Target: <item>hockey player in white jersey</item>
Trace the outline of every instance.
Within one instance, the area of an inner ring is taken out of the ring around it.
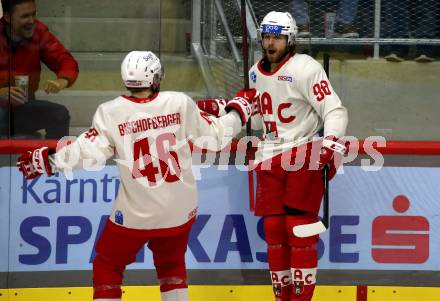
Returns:
[[[296,22],[289,13],[272,11],[265,16],[258,32],[263,50],[263,58],[252,67],[249,72],[250,87],[259,91],[258,112],[251,117],[251,125],[254,130],[263,130],[263,139],[258,145],[255,159],[257,178],[257,192],[255,208],[255,215],[264,217],[265,238],[268,246],[268,262],[276,301],[298,300],[308,301],[312,298],[316,280],[318,235],[301,238],[294,235],[293,230],[295,226],[316,223],[323,193],[322,168],[328,164],[330,170],[329,174],[332,178],[336,171],[335,163],[346,151],[346,143],[338,139],[344,136],[347,124],[347,112],[331,85],[321,65],[309,55],[295,53]],[[216,100],[201,100],[198,105],[210,113],[217,113],[209,104]],[[314,139],[324,127],[324,139]],[[242,90],[238,93],[245,96],[247,91]]]
[[[201,111],[188,95],[178,92],[159,92],[159,86],[163,71],[160,61],[151,51],[133,51],[126,56],[121,65],[121,73],[124,84],[132,95],[118,97],[99,106],[94,116],[92,125],[89,131],[79,136],[75,142],[53,153],[46,147],[27,152],[20,157],[17,164],[26,178],[30,179],[43,174],[51,175],[56,172],[65,172],[77,168],[94,168],[105,163],[110,157],[114,157],[120,172],[121,185],[109,219],[96,245],[97,255],[93,263],[93,274],[94,300],[121,301],[121,285],[125,267],[135,261],[135,255],[146,242],[152,252],[163,301],[188,301],[185,257],[190,229],[195,219],[197,207],[197,190],[191,167],[191,150],[188,141],[201,146],[206,143],[205,137],[211,137],[210,149],[217,150],[224,146],[239,132],[251,114],[250,99],[236,97],[224,107],[229,113],[217,119]]]
[[[249,70],[250,87],[256,89],[261,93],[259,103],[260,113],[252,117],[251,122],[253,129],[262,129],[264,133],[263,139],[259,145],[256,153],[257,191],[255,214],[264,217],[264,226],[265,236],[268,247],[268,261],[276,300],[296,300],[307,301],[312,299],[316,279],[318,235],[302,238],[296,237],[292,230],[294,226],[316,222],[323,192],[322,168],[329,164],[331,177],[335,174],[334,153],[345,153],[345,144],[338,139],[344,136],[347,124],[347,112],[331,85],[321,65],[309,55],[295,53],[296,22],[289,13],[272,11],[265,16],[260,25],[259,34],[264,54],[262,59]],[[318,151],[314,158],[312,148],[312,140],[324,127],[324,139],[320,141]],[[289,164],[295,161],[296,166],[303,166],[289,172]]]

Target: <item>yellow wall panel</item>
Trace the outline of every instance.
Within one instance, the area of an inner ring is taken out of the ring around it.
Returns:
[[[219,285],[217,286],[210,286],[194,285],[189,287],[189,294],[192,301],[247,301],[251,300],[260,301],[273,301],[272,286],[264,285],[232,286]],[[0,290],[0,301],[92,301],[92,287],[73,287],[71,288],[36,288]],[[440,301],[440,287],[388,287],[370,286],[368,289],[368,301],[412,301],[416,300],[421,301]],[[314,301],[356,301],[356,286],[318,286],[315,292]],[[160,294],[158,286],[128,286],[123,288],[123,296],[122,301],[136,301],[141,300],[160,301]]]
[[[8,301],[9,295],[9,291],[6,289],[0,289],[0,301]]]
[[[402,287],[368,286],[368,301],[411,301],[417,300],[418,301],[440,301],[440,287]]]
[[[81,301],[92,300],[92,287],[74,287],[72,288],[37,288],[15,289],[10,289],[9,292],[9,301],[57,301],[55,300],[64,301]]]
[[[216,286],[198,286],[194,285],[189,287],[189,294],[192,301],[237,301],[260,300],[273,300],[273,295],[271,286],[265,285],[234,286],[226,286],[222,285]],[[89,287],[74,287],[72,288],[41,288],[13,289],[1,291],[0,301],[83,301],[92,300],[92,289]],[[354,301],[356,296],[356,287],[322,286],[318,286],[315,293],[314,301]],[[123,301],[132,301],[145,300],[147,295],[149,301],[160,301],[160,294],[158,286],[128,286],[123,288]]]
[[[315,291],[313,301],[355,301],[356,299],[357,290],[356,286],[317,286],[317,288]]]

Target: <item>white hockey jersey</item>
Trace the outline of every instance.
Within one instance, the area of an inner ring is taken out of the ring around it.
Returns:
[[[333,89],[321,65],[310,56],[303,54],[295,54],[286,57],[273,72],[268,72],[262,69],[262,59],[249,70],[250,87],[255,88],[261,93],[259,102],[261,114],[253,116],[251,123],[253,129],[263,129],[264,133],[263,140],[259,143],[256,155],[255,162],[258,163],[274,157],[296,146],[309,142],[324,126],[324,136],[333,135],[337,137],[344,136],[348,120],[347,113],[338,96]]]
[[[106,160],[113,156],[119,169],[121,181],[120,189],[113,207],[110,219],[121,226],[136,229],[159,229],[175,227],[185,224],[195,215],[197,207],[197,195],[196,184],[192,171],[192,159],[189,141],[200,147],[218,150],[225,146],[241,129],[241,119],[235,111],[220,118],[212,118],[199,110],[191,98],[183,93],[175,92],[161,92],[147,99],[139,99],[123,96],[102,104],[98,108],[94,116],[92,126],[89,131],[80,135],[75,142],[59,150],[55,154],[50,156],[50,161],[55,171],[65,172],[78,168],[95,168],[104,165]]]

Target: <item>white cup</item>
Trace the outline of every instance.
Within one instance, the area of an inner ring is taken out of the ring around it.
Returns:
[[[15,86],[19,87],[24,91],[25,97],[25,102],[29,101],[28,100],[29,79],[29,76],[27,75],[16,75],[15,78]]]

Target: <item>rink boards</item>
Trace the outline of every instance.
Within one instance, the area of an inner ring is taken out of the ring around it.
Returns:
[[[321,235],[318,247],[320,269],[365,270],[401,270],[440,271],[440,261],[435,254],[440,254],[440,187],[438,183],[440,168],[414,167],[385,167],[373,173],[356,166],[345,166],[331,183],[330,200],[330,230]],[[112,201],[118,190],[119,181],[116,166],[109,166],[98,172],[76,171],[71,181],[60,175],[53,177],[41,177],[31,181],[24,181],[16,169],[0,168],[2,199],[8,200],[9,190],[11,202],[1,202],[0,236],[11,243],[0,245],[0,252],[9,256],[0,256],[0,272],[54,271],[89,270],[94,256],[94,245],[111,209]],[[187,265],[189,269],[265,269],[267,265],[267,256],[263,239],[262,220],[249,212],[249,201],[247,172],[239,170],[236,166],[211,166],[197,172],[202,180],[198,182],[200,200],[197,221],[193,228],[187,255]],[[131,269],[153,269],[150,253],[142,249]]]
[[[438,276],[440,269],[440,260],[434,255],[440,252],[440,184],[440,168],[426,167],[384,167],[373,172],[358,166],[344,166],[343,171],[331,182],[330,203],[331,228],[320,238],[318,284],[315,300],[362,300],[407,300],[414,300],[416,294],[420,300],[436,300],[440,297]],[[34,182],[25,182],[15,168],[6,167],[0,168],[0,198],[12,200],[0,203],[0,237],[11,244],[0,244],[0,253],[9,255],[0,257],[0,275],[7,279],[0,288],[11,287],[0,292],[0,300],[46,300],[84,300],[90,297],[89,279],[83,277],[79,284],[68,281],[63,285],[52,285],[51,280],[40,281],[46,276],[56,278],[57,273],[68,273],[74,279],[79,272],[90,272],[94,245],[99,232],[108,215],[119,184],[115,166],[108,166],[97,172],[76,171],[74,175],[75,183],[60,175],[49,178],[42,177]],[[202,300],[208,293],[211,300],[271,300],[271,288],[266,274],[267,262],[261,220],[250,213],[247,173],[236,166],[213,166],[206,168],[195,166],[195,173],[202,179],[198,183],[200,200],[199,217],[193,229],[187,256],[191,287],[190,293],[193,300]],[[159,292],[151,276],[147,281],[140,283],[129,281],[124,300],[136,300],[138,295],[148,294],[159,300]],[[143,250],[138,255],[138,261],[129,267],[129,271],[152,270],[151,257],[148,251]],[[204,271],[201,277],[193,277],[195,271]],[[337,271],[341,276],[332,278],[333,271]],[[256,277],[246,277],[255,271]],[[152,286],[140,287],[141,283]],[[415,273],[416,277],[407,276]]]

